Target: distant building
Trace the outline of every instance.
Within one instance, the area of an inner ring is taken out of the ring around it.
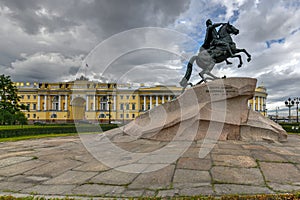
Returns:
[[[81,79],[69,82],[53,83],[14,83],[18,88],[18,94],[21,98],[21,103],[28,106],[29,111],[23,111],[30,122],[36,121],[57,122],[63,123],[66,122],[72,122],[75,120],[84,120],[93,121],[97,120],[101,123],[107,123],[108,121],[120,123],[135,119],[139,115],[155,106],[162,104],[173,99],[173,98],[181,93],[181,88],[174,86],[164,86],[146,87],[142,85],[135,87],[128,84],[126,85],[118,85],[114,83],[97,83],[81,78]]]
[[[263,86],[258,86],[255,90],[255,94],[253,98],[248,101],[248,107],[253,110],[261,113],[262,115],[267,116],[266,102],[267,96],[268,95],[265,87]]]
[[[110,122],[115,123],[122,123],[130,121],[146,111],[154,107],[169,101],[178,96],[181,92],[182,88],[174,86],[161,86],[145,87],[144,85],[134,86],[129,84],[103,83],[90,81],[82,77],[80,79],[68,82],[48,83],[28,83],[16,82],[15,84],[18,88],[18,94],[21,98],[21,103],[28,106],[29,111],[25,110],[23,111],[30,122],[39,121],[58,123],[63,123],[74,122],[74,120],[85,120],[95,122],[106,123]],[[266,89],[259,86],[256,90],[255,97],[249,101],[249,106],[265,115],[265,105],[267,94]]]

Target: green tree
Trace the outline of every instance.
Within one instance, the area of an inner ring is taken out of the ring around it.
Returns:
[[[20,98],[17,94],[17,88],[13,83],[10,78],[10,76],[6,76],[4,74],[0,75],[0,124],[17,124],[15,123],[25,124],[24,120],[25,116],[24,114],[20,112],[21,108],[23,110],[27,108],[23,105],[20,105]]]

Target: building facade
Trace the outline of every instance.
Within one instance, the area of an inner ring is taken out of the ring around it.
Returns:
[[[18,88],[18,94],[21,98],[21,103],[27,106],[28,110],[23,111],[30,122],[41,121],[63,123],[73,122],[79,120],[96,121],[102,123],[108,123],[109,121],[115,123],[123,123],[134,119],[141,114],[155,106],[162,104],[173,99],[181,93],[181,88],[174,86],[164,86],[146,87],[142,85],[138,87],[129,85],[118,85],[114,83],[98,83],[86,80],[81,78],[80,80],[60,83],[14,83]]]
[[[150,109],[166,102],[170,101],[181,93],[182,88],[174,86],[162,86],[146,87],[142,85],[137,86],[127,85],[122,85],[114,83],[101,83],[89,81],[83,77],[78,80],[69,82],[49,83],[29,83],[15,82],[18,89],[18,94],[21,98],[21,103],[27,106],[28,110],[24,110],[25,115],[31,123],[35,121],[40,121],[56,123],[68,123],[80,120],[103,123],[125,123],[134,119],[141,114]],[[248,101],[248,106],[266,115],[265,106],[267,94],[266,89],[262,87],[257,87],[254,99]]]
[[[267,91],[265,87],[263,86],[258,86],[255,90],[255,94],[253,98],[248,101],[248,107],[253,110],[261,113],[262,115],[267,116],[266,102],[267,98]]]

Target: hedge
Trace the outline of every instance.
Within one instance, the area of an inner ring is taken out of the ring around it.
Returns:
[[[285,131],[289,132],[290,133],[300,133],[300,124],[294,123],[279,123]]]
[[[29,127],[23,128],[15,127],[17,128],[12,127],[11,129],[0,129],[0,138],[6,138],[22,136],[28,136],[40,134],[51,134],[56,133],[54,134],[67,133],[75,133],[80,132],[78,133],[87,132],[100,132],[109,130],[117,127],[117,125],[113,124],[102,124],[104,125],[100,125],[100,127],[96,125],[78,125],[77,127],[74,125],[69,125],[61,126],[63,125],[53,126],[46,126],[48,125],[43,126]]]

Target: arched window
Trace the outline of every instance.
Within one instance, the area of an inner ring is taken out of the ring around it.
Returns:
[[[103,113],[99,115],[99,118],[105,118],[105,113],[104,115]]]

